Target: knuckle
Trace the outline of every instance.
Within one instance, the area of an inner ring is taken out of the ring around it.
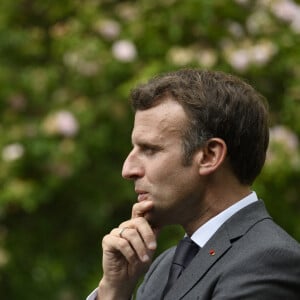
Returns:
[[[153,235],[150,233],[145,233],[144,235],[144,239],[147,241],[152,241],[153,239]]]
[[[136,211],[137,209],[138,211],[138,209],[140,205],[139,203],[135,203],[134,205],[133,203],[132,210]]]
[[[139,223],[144,222],[145,219],[144,218],[140,216],[140,217],[135,218],[135,221]]]
[[[124,248],[128,247],[128,241],[126,239],[120,238],[122,239],[118,239],[118,243],[120,248]]]
[[[124,221],[126,222],[123,222],[119,225],[119,229],[123,227],[129,226],[128,225],[128,221]]]
[[[123,232],[127,234],[125,235],[128,236],[130,238],[134,238],[135,237],[137,232],[136,233],[136,229],[127,229],[126,232]]]
[[[140,226],[145,225],[146,221],[143,217],[138,217],[134,219],[137,225]]]
[[[136,256],[134,251],[132,251],[131,247],[129,250],[128,248],[127,254],[127,258],[132,261],[135,259],[135,255]]]
[[[117,229],[118,228],[115,228],[111,230],[110,233],[110,234],[114,234]]]
[[[102,240],[102,245],[104,248],[106,244],[108,244],[110,237],[110,235],[108,234],[104,236]]]

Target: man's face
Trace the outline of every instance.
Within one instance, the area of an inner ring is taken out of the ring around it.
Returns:
[[[181,105],[171,99],[167,99],[155,107],[145,110],[136,112],[134,126],[132,134],[132,140],[133,148],[124,163],[122,173],[123,178],[134,180],[135,186],[135,190],[137,194],[137,201],[149,200],[153,202],[154,206],[152,210],[146,213],[145,217],[153,226],[158,227],[169,224],[181,224],[183,226],[192,221],[200,210],[201,202],[202,185],[200,179],[198,166],[195,157],[187,167],[183,165],[182,131],[187,125],[187,117]]]

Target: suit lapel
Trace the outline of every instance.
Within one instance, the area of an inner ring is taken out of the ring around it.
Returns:
[[[164,299],[167,300],[181,299],[189,290],[193,288],[197,283],[206,273],[231,246],[227,233],[225,229],[219,231],[219,233],[216,237],[216,239],[210,240],[199,252],[185,271],[177,281],[175,285],[171,289]],[[218,242],[215,241],[218,240]]]
[[[233,242],[237,240],[245,234],[254,224],[263,219],[270,218],[266,210],[262,201],[258,201],[241,210],[233,216],[226,222],[222,226],[199,252],[189,266],[164,298],[164,300],[169,300],[180,299],[199,282],[208,271],[231,247]]]

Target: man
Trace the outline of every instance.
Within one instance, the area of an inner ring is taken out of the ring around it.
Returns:
[[[123,165],[122,176],[134,182],[137,201],[133,206],[131,219],[122,223],[103,238],[103,275],[98,288],[88,299],[107,300],[127,300],[131,298],[138,279],[148,270],[137,294],[137,300],[213,299],[218,300],[235,299],[300,300],[300,245],[271,220],[262,202],[251,189],[251,185],[260,172],[265,160],[268,143],[268,117],[264,98],[249,85],[236,77],[219,72],[203,71],[188,69],[162,75],[135,89],[132,93],[132,103],[136,114],[132,136],[133,148]],[[156,245],[156,239],[160,228],[170,224],[180,224],[186,232],[186,237],[180,246],[172,248],[162,254],[151,264]]]

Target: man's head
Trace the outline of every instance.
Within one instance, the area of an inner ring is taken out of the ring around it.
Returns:
[[[184,153],[184,164],[188,165],[197,149],[201,148],[210,138],[216,137],[224,140],[227,146],[227,156],[234,174],[242,184],[250,185],[260,172],[264,163],[269,139],[268,116],[265,99],[253,88],[239,78],[221,72],[205,71],[190,69],[185,69],[155,77],[146,84],[141,85],[132,91],[132,104],[135,111],[147,110],[159,104],[167,98],[171,98],[182,106],[189,119],[189,124],[186,128],[182,128],[182,142]]]

